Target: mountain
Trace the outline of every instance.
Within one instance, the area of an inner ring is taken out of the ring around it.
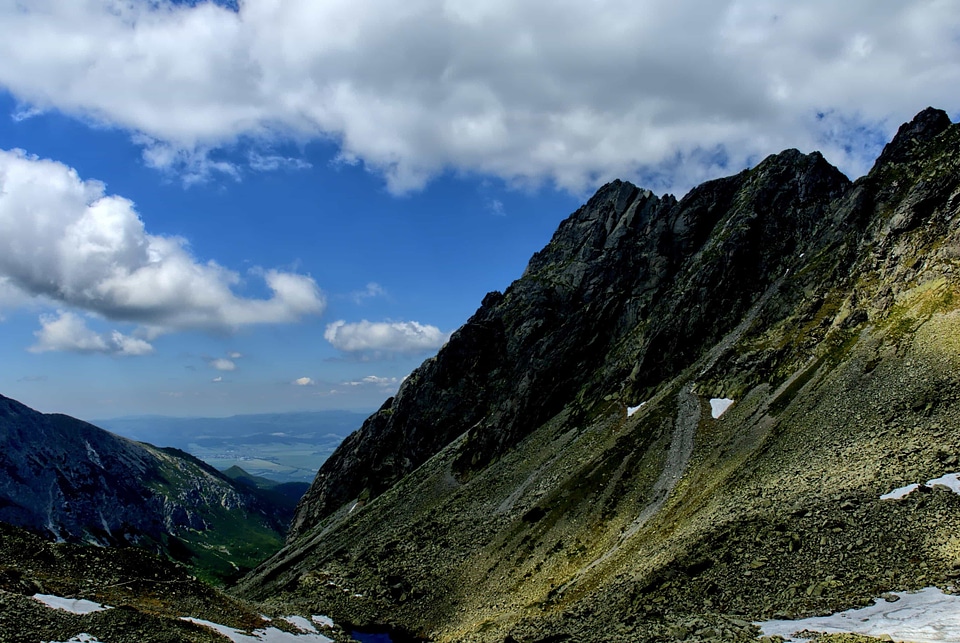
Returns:
[[[194,566],[204,577],[221,579],[236,575],[241,568],[249,568],[279,548],[293,508],[278,505],[259,491],[237,483],[198,459],[177,449],[156,447],[117,436],[92,425],[62,414],[44,415],[6,397],[0,397],[0,521],[25,528],[49,538],[109,546],[137,545],[160,551]]]
[[[516,643],[556,641],[752,640],[758,632],[750,621],[831,612],[860,605],[891,590],[952,585],[960,574],[960,496],[936,482],[896,501],[880,497],[895,488],[938,478],[960,469],[960,129],[941,110],[926,109],[901,128],[866,176],[851,182],[818,153],[782,152],[737,175],[705,183],[678,200],[614,180],[570,216],[507,291],[489,293],[471,318],[329,457],[300,503],[285,548],[240,583],[241,594],[282,604],[320,605],[340,622],[385,627],[437,641]]]

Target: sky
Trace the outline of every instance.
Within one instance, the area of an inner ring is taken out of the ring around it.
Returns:
[[[0,0],[0,393],[41,410],[91,419],[141,414],[222,416],[246,413],[335,409],[374,410],[476,310],[485,292],[505,289],[564,219],[600,185],[617,177],[677,197],[705,179],[732,174],[786,148],[820,152],[853,179],[864,174],[899,125],[930,104],[960,117],[960,4],[952,0],[867,0],[787,2],[760,0],[526,0],[243,0],[232,2],[145,0]]]

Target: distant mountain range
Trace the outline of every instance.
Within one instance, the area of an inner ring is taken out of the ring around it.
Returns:
[[[348,411],[322,411],[270,414],[241,415],[222,418],[135,416],[96,420],[95,424],[120,435],[133,439],[181,449],[222,470],[235,465],[256,476],[262,476],[281,482],[311,482],[319,468],[346,436],[361,425],[367,414]]]
[[[263,490],[252,484],[237,482],[192,455],[173,447],[161,448],[124,438],[69,416],[40,413],[0,395],[0,521],[25,528],[53,539],[109,546],[136,545],[164,553],[191,566],[207,578],[218,579],[233,577],[280,547],[296,501],[271,490]]]

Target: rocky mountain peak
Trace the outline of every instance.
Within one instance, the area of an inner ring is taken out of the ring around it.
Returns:
[[[928,107],[919,113],[909,122],[901,125],[892,141],[886,145],[874,165],[875,169],[889,163],[902,163],[912,160],[918,148],[923,144],[935,138],[951,125],[950,118],[944,110]]]
[[[672,196],[660,197],[619,179],[607,184],[562,223],[547,246],[533,256],[524,274],[502,294],[491,293],[468,321],[437,355],[414,372],[391,402],[368,419],[325,464],[300,504],[291,532],[291,540],[348,502],[365,502],[380,494],[461,435],[465,441],[453,469],[463,481],[507,452],[535,428],[577,399],[576,413],[590,414],[614,390],[631,400],[659,380],[688,366],[704,346],[730,330],[743,312],[785,271],[784,259],[816,248],[829,241],[827,205],[850,185],[848,180],[819,155],[790,150],[767,158],[754,169],[697,187],[679,202]],[[619,345],[623,358],[605,358]]]
[[[695,187],[680,200],[654,196],[624,181],[611,182],[559,225],[557,232],[506,292],[487,295],[476,314],[326,463],[300,506],[286,549],[242,583],[243,593],[322,603],[352,623],[386,623],[440,642],[754,640],[751,621],[842,611],[892,591],[955,586],[959,550],[949,536],[960,529],[960,496],[944,487],[892,502],[883,495],[912,482],[934,486],[956,471],[960,449],[960,157],[960,129],[937,110],[926,110],[901,129],[870,174],[852,183],[819,154],[785,150],[742,172]]]

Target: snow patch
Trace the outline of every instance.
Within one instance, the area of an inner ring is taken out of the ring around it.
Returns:
[[[98,510],[99,515],[101,523],[103,527],[107,534],[112,536],[112,531],[109,526],[102,512],[102,510]]]
[[[960,473],[951,473],[934,479],[929,480],[923,485],[929,488],[939,485],[947,487],[955,493],[960,494]],[[920,488],[919,484],[914,483],[894,490],[880,496],[881,500],[893,500],[900,499]]]
[[[89,441],[85,441],[86,450],[88,457],[88,459],[92,462],[98,467],[103,468],[99,454],[95,450],[90,444]]]
[[[641,402],[638,406],[631,407],[627,406],[627,416],[629,417],[636,413],[636,412],[646,404],[646,400],[645,402]]]
[[[191,617],[180,617],[183,620],[207,627],[224,636],[234,643],[335,643],[330,639],[317,633],[293,634],[272,627],[256,630],[251,634],[247,634],[235,629],[208,621]],[[288,622],[292,618],[300,617],[284,617]]]
[[[304,632],[315,634],[318,633],[316,628],[310,620],[300,616],[287,616],[281,618]]]
[[[960,494],[960,473],[952,473],[927,481],[926,486],[931,487],[931,488],[937,485],[945,486],[949,488],[955,493]]]
[[[94,636],[87,633],[81,633],[71,638],[67,641],[63,642],[51,641],[42,643],[102,643]]]
[[[102,605],[85,599],[72,599],[60,597],[54,595],[40,594],[36,594],[31,597],[53,609],[58,609],[80,615],[112,609],[111,607]]]
[[[326,616],[322,615],[312,615],[312,621],[321,627],[326,628],[334,628],[334,623],[332,619]]]
[[[850,610],[828,616],[794,620],[781,620],[755,623],[761,628],[763,636],[782,636],[788,641],[797,642],[807,640],[796,635],[800,632],[807,631],[829,633],[851,633],[877,637],[888,635],[894,640],[918,643],[942,643],[960,641],[960,596],[945,594],[939,588],[929,587],[914,593],[895,593],[900,599],[894,602],[878,599],[873,606]]]
[[[734,402],[734,400],[727,398],[712,398],[710,401],[712,418],[717,419],[721,417],[725,412]]]
[[[900,499],[908,495],[919,488],[919,484],[914,483],[894,490],[880,496],[880,500]]]

